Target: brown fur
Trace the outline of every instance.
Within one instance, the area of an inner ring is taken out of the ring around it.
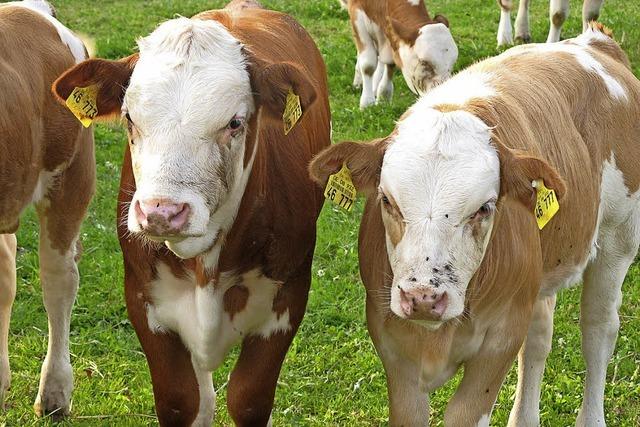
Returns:
[[[481,416],[490,412],[501,384],[525,337],[543,274],[558,268],[569,268],[586,262],[596,225],[603,163],[614,155],[629,192],[634,193],[640,188],[640,138],[640,83],[630,71],[624,52],[611,40],[593,42],[589,51],[626,90],[628,101],[612,98],[601,78],[583,69],[574,56],[563,53],[538,53],[522,49],[518,55],[494,57],[472,66],[470,70],[488,73],[498,95],[484,99],[473,99],[462,105],[443,104],[433,107],[444,113],[462,109],[471,112],[492,128],[492,141],[498,153],[501,169],[501,192],[490,242],[483,260],[468,287],[465,312],[459,322],[449,322],[434,332],[400,319],[389,312],[388,303],[392,274],[385,245],[385,224],[399,221],[382,211],[380,199],[373,191],[366,191],[368,198],[360,229],[359,254],[361,275],[367,291],[367,315],[369,330],[385,366],[391,401],[390,425],[407,423],[407,414],[397,396],[403,395],[410,399],[440,385],[419,384],[461,365],[465,366],[464,377],[445,414],[445,425],[475,425]],[[312,176],[323,186],[328,173],[343,161],[353,164],[381,165],[384,149],[374,150],[368,146],[346,143],[331,147],[315,158],[310,167]],[[542,231],[538,231],[532,211],[535,194],[530,181],[542,177],[547,186],[556,190],[561,202],[561,210]],[[478,333],[485,333],[483,342],[475,353],[463,355],[455,353],[461,344],[469,341]],[[377,188],[380,172],[361,175],[366,181],[356,184],[365,189]]]
[[[239,274],[259,268],[269,278],[283,283],[272,304],[278,315],[288,309],[291,328],[288,332],[275,334],[267,339],[249,336],[243,341],[241,355],[232,373],[228,389],[228,409],[236,425],[264,425],[270,414],[281,363],[304,313],[310,281],[311,262],[315,243],[315,223],[323,202],[322,193],[309,179],[306,167],[313,155],[330,144],[330,118],[325,67],[321,55],[305,30],[290,16],[253,7],[243,7],[244,2],[234,1],[227,9],[200,13],[192,19],[216,19],[244,44],[254,97],[258,110],[248,123],[246,151],[251,152],[258,143],[256,158],[235,222],[226,235],[218,266],[214,271],[206,271],[194,260],[179,260],[163,246],[146,247],[128,233],[125,223],[126,209],[118,209],[119,235],[125,261],[125,287],[128,311],[148,360],[153,382],[156,407],[161,425],[189,425],[198,413],[198,389],[189,353],[174,334],[153,334],[148,328],[145,305],[151,302],[148,285],[156,277],[158,263],[167,263],[176,277],[185,277],[192,271],[199,283],[208,283],[225,270]],[[121,100],[135,64],[134,55],[119,61],[97,60],[78,65],[59,79],[55,89],[62,98],[76,82],[98,82],[101,86],[98,102],[99,114],[119,113]],[[282,114],[286,96],[290,89],[300,96],[303,116],[287,136],[283,131]],[[125,154],[118,206],[127,206],[136,187],[128,149]],[[225,310],[233,316],[246,306],[248,288],[236,285],[224,295]]]

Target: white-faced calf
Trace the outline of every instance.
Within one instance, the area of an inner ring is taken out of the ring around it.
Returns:
[[[583,353],[587,367],[583,402],[576,421],[579,426],[605,425],[603,398],[607,365],[615,344],[622,282],[640,244],[640,83],[631,72],[625,55],[616,43],[595,25],[578,38],[555,44],[523,45],[469,67],[422,97],[400,120],[391,136],[369,143],[344,142],[325,150],[311,164],[312,177],[321,184],[344,163],[350,168],[355,185],[368,196],[360,231],[360,272],[367,291],[367,325],[386,370],[392,426],[428,426],[428,393],[449,380],[462,365],[465,374],[445,413],[445,426],[487,426],[498,391],[520,349],[518,386],[509,426],[539,425],[539,396],[545,360],[550,350],[556,292],[583,279],[581,324]],[[554,190],[561,208],[540,231],[533,212],[537,194],[533,181]]]
[[[449,24],[445,16],[437,15],[431,20],[423,0],[408,1],[404,0],[350,0],[342,4],[348,9],[355,43],[358,52],[353,85],[362,88],[360,108],[365,108],[375,102],[391,98],[393,93],[393,74],[396,66],[400,68],[407,84],[411,91],[417,94],[423,93],[431,87],[449,77],[458,55],[457,47],[448,28]]]
[[[40,278],[49,327],[48,351],[43,364],[35,409],[39,414],[52,413],[55,419],[68,414],[73,386],[73,378],[69,352],[69,332],[71,312],[78,286],[79,230],[94,190],[95,173],[93,129],[85,129],[65,106],[59,104],[51,91],[51,86],[58,74],[88,56],[81,40],[54,18],[53,8],[45,1],[26,1],[0,4],[0,118],[0,407],[5,397],[11,380],[8,353],[8,336],[11,310],[16,291],[16,236],[20,215],[28,205],[34,204],[40,221],[39,246]]]
[[[562,27],[569,14],[570,0],[549,0],[549,11],[550,27],[548,35],[547,42],[556,42],[560,40],[560,35]],[[511,11],[513,8],[513,0],[497,0],[501,12],[497,36],[497,40],[498,46],[509,45],[514,43],[513,32],[511,22]],[[520,0],[517,15],[515,22],[516,31],[515,38],[516,42],[520,42],[527,43],[531,41],[531,36],[529,26],[529,18],[530,0]],[[586,30],[588,23],[598,19],[604,0],[584,0],[583,4],[582,13],[583,30]]]
[[[243,347],[227,386],[227,406],[235,424],[243,426],[268,424],[281,364],[305,311],[315,240],[315,223],[322,205],[322,194],[309,178],[306,168],[312,156],[330,143],[330,118],[325,67],[320,53],[306,31],[290,16],[258,8],[254,1],[235,1],[225,10],[204,12],[191,18],[170,19],[138,42],[139,53],[116,62],[99,59],[83,62],[63,75],[56,84],[57,93],[64,99],[73,88],[99,84],[98,107],[100,116],[122,115],[128,127],[129,146],[124,161],[119,200],[119,235],[124,257],[127,309],[150,366],[157,412],[161,425],[211,425],[215,409],[215,394],[211,375],[234,345],[241,342]]]

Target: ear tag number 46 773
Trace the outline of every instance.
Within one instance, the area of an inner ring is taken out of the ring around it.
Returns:
[[[554,190],[546,187],[543,180],[540,179],[533,181],[533,185],[536,189],[537,194],[534,212],[539,229],[542,230],[551,219],[559,210],[560,206]]]
[[[84,127],[89,127],[98,113],[96,97],[97,98],[98,89],[97,85],[92,85],[87,87],[76,87],[67,99],[66,104],[69,109],[78,119]]]
[[[352,180],[350,171],[344,163],[342,167],[337,173],[330,175],[324,192],[325,198],[348,211],[351,211],[356,198],[357,192]]]

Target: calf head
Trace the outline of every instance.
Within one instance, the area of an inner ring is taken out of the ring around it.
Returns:
[[[469,283],[481,264],[491,237],[501,197],[512,197],[529,207],[532,215],[535,195],[531,180],[542,178],[561,195],[564,188],[559,175],[543,160],[508,149],[494,137],[492,129],[476,116],[461,110],[442,113],[433,109],[418,111],[413,109],[403,118],[389,137],[369,143],[346,142],[328,148],[316,157],[310,166],[311,176],[321,184],[344,163],[351,169],[355,187],[378,200],[384,227],[387,253],[393,275],[389,309],[399,317],[416,321],[426,326],[437,327],[444,322],[462,315],[467,304],[466,296]]]
[[[128,210],[128,228],[131,232],[165,244],[179,257],[188,258],[201,254],[213,246],[219,235],[232,225],[249,177],[256,149],[259,121],[282,117],[287,92],[292,89],[299,97],[304,112],[315,99],[314,89],[297,66],[289,63],[271,63],[255,55],[235,37],[226,26],[216,20],[178,18],[161,24],[152,34],[138,41],[139,53],[117,61],[93,59],[79,64],[62,75],[54,84],[54,92],[62,99],[66,99],[75,87],[98,86],[97,103],[99,118],[121,116],[126,123],[136,188]]]
[[[415,94],[419,95],[427,91],[434,86],[445,80],[450,76],[458,56],[457,46],[448,27],[448,21],[441,15],[437,15],[432,22],[421,27],[416,31],[409,31],[405,25],[398,21],[392,20],[392,27],[399,38],[398,55],[400,57],[402,74],[408,86]]]

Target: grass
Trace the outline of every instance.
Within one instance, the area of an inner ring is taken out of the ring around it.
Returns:
[[[289,352],[279,382],[274,410],[275,425],[348,426],[386,425],[388,413],[384,372],[366,330],[364,311],[364,292],[357,269],[357,232],[362,206],[362,200],[350,215],[326,204],[320,219],[311,293],[306,317]],[[85,251],[80,265],[81,287],[72,319],[71,351],[75,377],[72,417],[64,423],[83,426],[133,426],[156,425],[150,379],[146,363],[124,307],[122,260],[115,232],[116,198],[122,154],[126,147],[123,130],[116,124],[96,126],[98,188],[82,232]],[[335,141],[368,139],[389,134],[396,119],[414,100],[398,73],[395,80],[396,94],[392,105],[375,106],[362,113],[358,109],[359,93],[351,88],[355,52],[346,15],[335,0],[263,0],[266,6],[292,14],[308,29],[320,47],[328,66]],[[15,426],[48,425],[51,421],[36,419],[31,406],[37,392],[39,369],[46,350],[47,321],[41,301],[37,255],[37,223],[31,210],[24,216],[19,234],[18,291],[11,324],[10,353],[13,381],[5,412],[0,414],[0,425]],[[99,57],[118,58],[130,54],[136,37],[148,34],[161,20],[222,6],[222,0],[148,1],[141,2],[110,0],[95,2],[54,0],[60,19],[71,28],[95,37]],[[541,415],[544,426],[572,426],[581,401],[584,366],[580,353],[579,314],[579,287],[559,294],[553,350],[548,361],[542,394]],[[640,426],[640,266],[635,263],[625,281],[619,340],[608,372],[605,403],[609,426]],[[447,14],[460,50],[458,69],[497,52],[495,38],[499,13],[494,1],[429,0],[430,11]],[[640,77],[640,11],[634,1],[606,0],[601,21],[611,27],[629,55],[636,75]],[[231,425],[225,406],[225,382],[237,354],[233,352],[214,377],[218,395],[216,425]],[[516,376],[513,368],[499,396],[492,420],[493,425],[505,425],[512,402]],[[546,1],[534,1],[532,7],[532,32],[534,41],[545,41],[548,25]],[[432,425],[441,425],[444,409],[458,379],[432,396]],[[565,26],[564,36],[575,36],[580,28],[580,3],[572,0],[572,15]]]

